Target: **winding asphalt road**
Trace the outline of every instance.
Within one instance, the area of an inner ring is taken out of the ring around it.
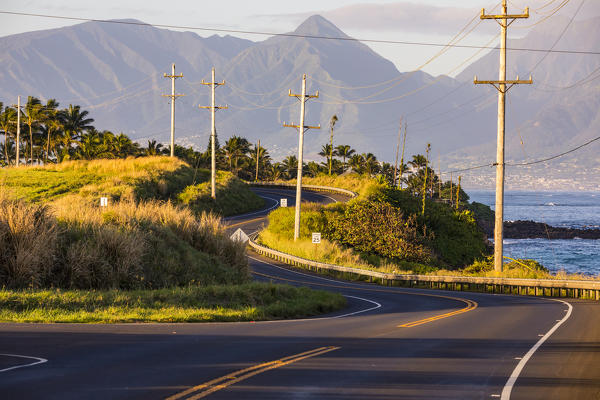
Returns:
[[[391,399],[600,399],[600,304],[589,301],[562,301],[529,297],[382,287],[370,284],[340,281],[293,269],[249,252],[251,267],[257,279],[283,282],[339,292],[348,298],[348,307],[340,312],[311,319],[252,323],[87,325],[77,324],[1,324],[0,332],[0,399],[194,399],[208,397],[212,399]],[[240,226],[249,234],[265,223],[265,211],[228,219],[232,231]],[[293,205],[294,192],[280,189],[255,189],[274,208],[283,196]],[[339,196],[305,192],[303,199],[322,202],[338,201]]]

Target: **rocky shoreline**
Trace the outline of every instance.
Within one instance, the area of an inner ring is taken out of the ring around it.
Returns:
[[[519,220],[517,221],[504,222],[504,238],[509,239],[528,239],[533,238],[556,239],[600,239],[600,229],[579,229],[558,227],[554,227],[547,224],[533,221],[523,221]],[[494,224],[493,221],[486,221],[479,225],[489,237],[493,237]]]

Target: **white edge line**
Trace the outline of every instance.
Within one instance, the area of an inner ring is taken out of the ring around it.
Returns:
[[[382,307],[383,306],[379,303],[372,300],[367,299],[355,296],[347,295],[343,295],[344,297],[357,299],[375,304],[375,306],[368,309],[358,311],[337,316],[322,318],[320,319],[330,319],[341,318],[350,316],[366,312],[377,309]]]
[[[356,288],[356,284],[332,279],[325,278],[320,276],[312,275],[292,270],[287,268],[281,267],[271,263],[249,256],[248,258],[261,263],[289,272],[299,275],[305,276],[307,277],[321,280],[335,283],[345,285],[349,288]],[[285,280],[284,278],[281,280]]]
[[[362,300],[376,305],[370,308],[336,316],[326,317],[308,318],[302,319],[284,320],[262,321],[256,322],[258,323],[288,322],[310,321],[317,320],[321,320],[334,319],[346,317],[363,313],[376,309],[383,307],[381,304],[372,300],[367,299],[360,297],[348,295],[343,295],[344,297],[357,299]],[[300,275],[302,275],[313,278],[316,278],[337,283],[341,282],[329,279],[310,275],[295,271],[289,270],[256,258],[248,256],[248,258],[267,265]],[[286,280],[283,277],[282,280]],[[349,287],[350,289],[353,287]]]
[[[250,216],[261,213],[264,213],[272,210],[278,207],[279,203],[279,201],[273,198],[265,196],[260,196],[262,197],[271,200],[275,202],[275,204],[269,208],[260,210],[255,212],[245,214],[234,216],[229,219],[225,220],[228,222],[232,221],[236,221],[238,219],[244,218]]]
[[[21,368],[29,367],[47,362],[48,360],[43,358],[27,356],[12,354],[0,354],[0,356],[5,356],[22,358],[33,359],[37,360],[38,361],[32,363],[1,369],[0,372],[5,372]]]
[[[513,371],[502,391],[501,400],[510,400],[511,392],[520,374],[528,361],[543,343],[566,321],[571,315],[573,308],[571,304],[565,301],[556,299],[546,299],[549,300],[559,302],[565,304],[569,307],[566,315],[558,322],[542,337],[536,343],[519,362]]]

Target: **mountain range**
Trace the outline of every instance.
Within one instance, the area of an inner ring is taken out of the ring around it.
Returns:
[[[127,134],[144,144],[146,140],[168,141],[170,121],[169,99],[160,95],[170,93],[170,81],[162,76],[174,62],[184,77],[176,81],[177,92],[186,95],[176,100],[176,142],[204,150],[209,138],[210,113],[197,107],[210,104],[210,88],[200,83],[210,79],[210,69],[215,66],[217,80],[226,82],[216,90],[217,102],[229,108],[218,112],[217,129],[221,143],[234,134],[265,145],[275,159],[297,152],[297,131],[283,127],[283,122],[299,123],[299,102],[287,92],[299,93],[302,74],[307,74],[308,92],[320,96],[307,102],[306,124],[323,126],[305,133],[305,158],[319,159],[318,151],[329,139],[329,120],[334,113],[340,118],[334,129],[335,144],[349,144],[360,152],[371,152],[384,161],[394,160],[400,117],[408,124],[406,155],[424,153],[426,144],[431,142],[433,166],[448,170],[495,162],[497,93],[494,88],[473,85],[472,78],[497,79],[498,51],[494,49],[467,67],[454,78],[444,75],[434,77],[422,71],[399,72],[393,64],[362,43],[352,39],[326,19],[316,15],[307,19],[289,36],[277,36],[256,42],[229,36],[202,37],[197,34],[156,28],[134,20],[120,20],[113,23],[89,22],[69,27],[0,37],[0,99],[9,105],[18,95],[57,99],[63,107],[73,102],[90,111],[97,127]],[[507,161],[535,160],[557,154],[597,137],[600,130],[600,79],[600,56],[591,54],[571,54],[530,51],[509,51],[508,78],[533,76],[534,84],[511,88],[507,105]],[[549,188],[598,190],[600,179],[600,160],[598,142],[551,162],[524,167],[508,167],[507,176],[508,188]],[[574,23],[556,17],[532,29],[525,37],[508,41],[510,48],[600,51],[600,17]],[[491,187],[492,167],[463,172],[466,186]],[[314,36],[344,38],[349,40],[323,40]]]

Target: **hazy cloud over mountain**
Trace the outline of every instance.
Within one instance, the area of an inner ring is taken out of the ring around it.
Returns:
[[[411,2],[399,2],[390,4],[372,3],[354,4],[330,10],[326,10],[304,13],[263,16],[261,17],[278,19],[286,18],[298,24],[311,15],[317,13],[329,19],[338,26],[367,31],[419,33],[430,35],[452,35],[474,17],[478,16],[479,10],[472,7],[450,7]],[[600,16],[600,1],[587,1],[579,13],[579,19]],[[528,24],[534,23],[546,17],[555,7],[546,8],[536,7],[535,3],[531,5],[530,17]],[[560,14],[566,16],[572,15],[579,5],[581,1],[572,1],[560,10]],[[481,24],[473,33],[497,33],[498,27],[494,24]],[[512,5],[509,11],[522,12],[518,10]],[[489,5],[482,1],[482,7]],[[486,8],[486,11],[493,11]]]

